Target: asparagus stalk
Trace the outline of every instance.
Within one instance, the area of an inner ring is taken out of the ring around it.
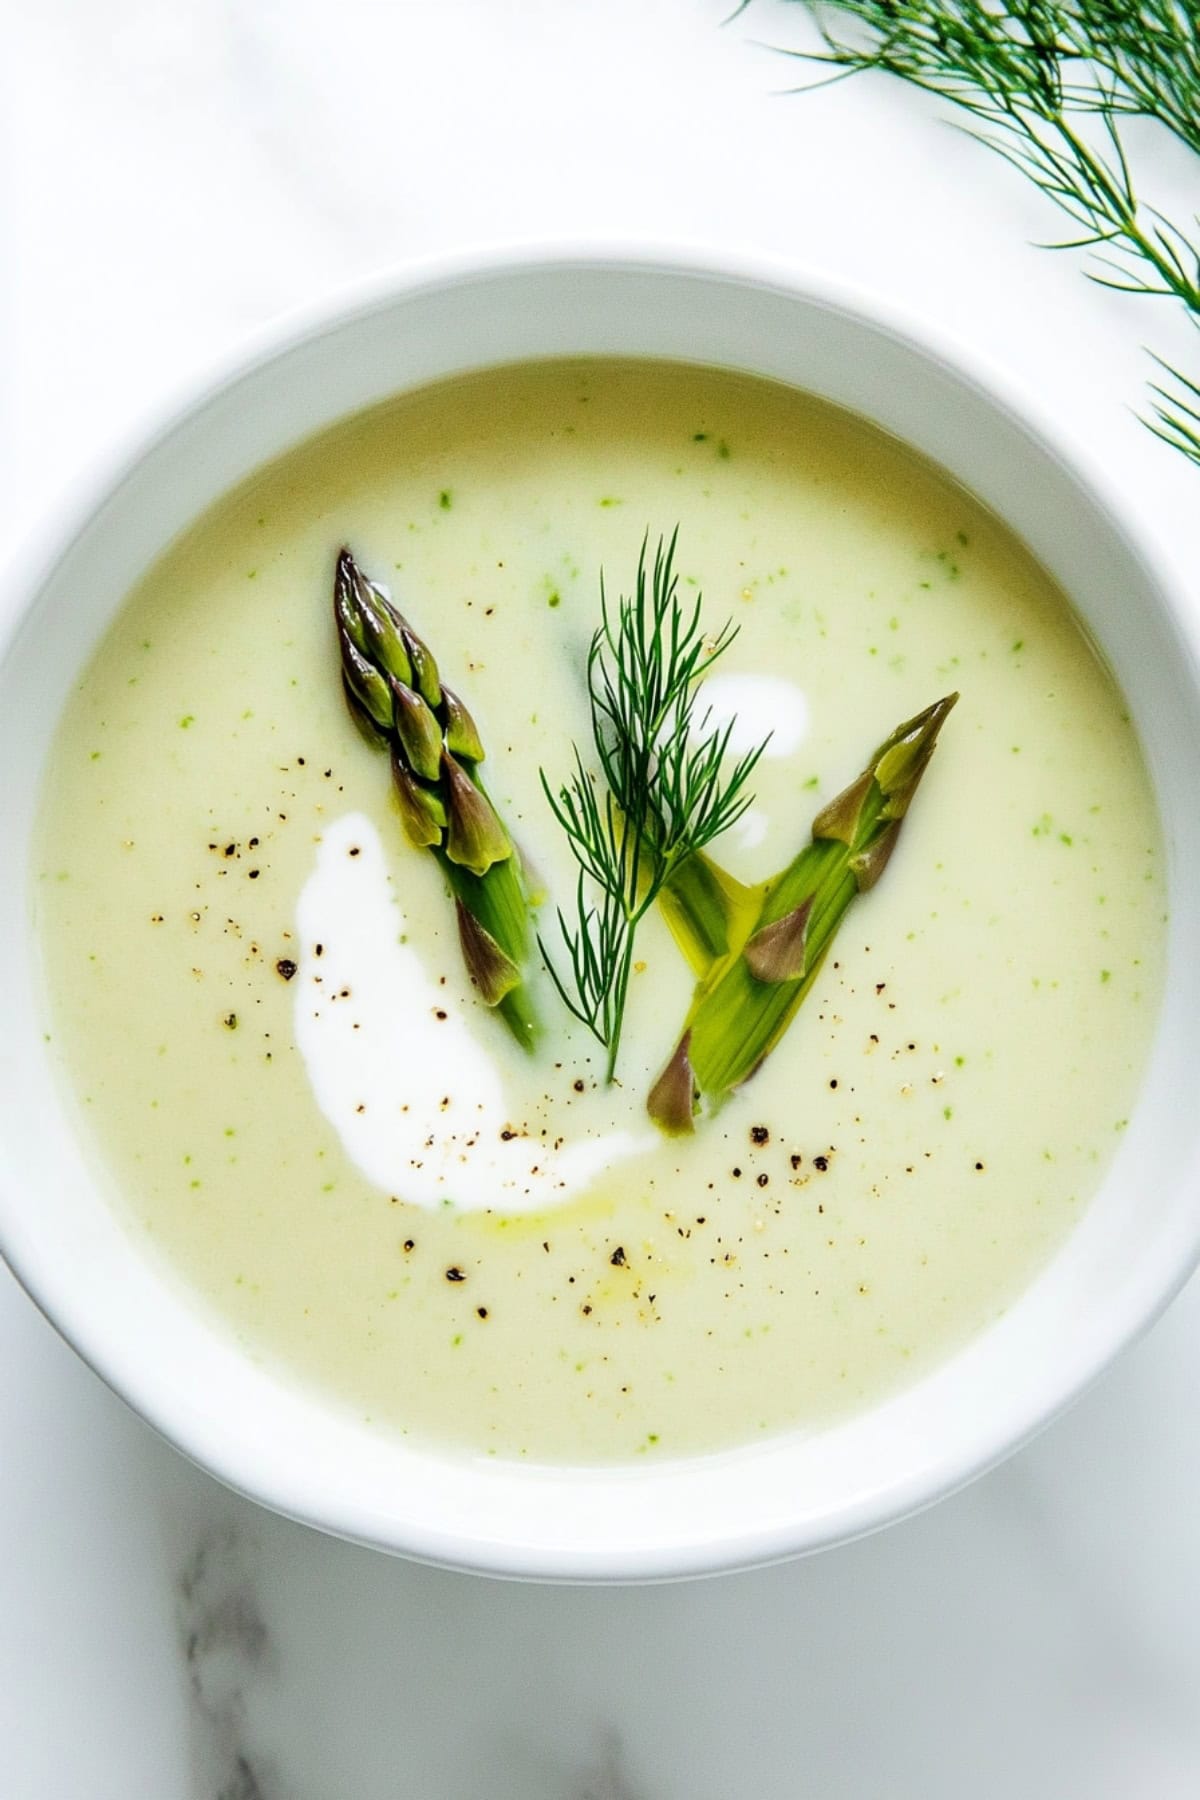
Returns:
[[[454,899],[461,949],[468,973],[484,1004],[496,1009],[521,1046],[532,1049],[539,1027],[523,973],[530,949],[529,901],[519,856],[485,791],[477,769],[485,754],[476,725],[461,699],[442,682],[432,653],[378,586],[364,575],[347,548],[339,553],[334,586],[334,612],[340,648],[344,691],[351,714],[370,742],[390,752],[394,791],[404,829],[414,846],[430,850],[439,861]]]
[[[854,898],[877,883],[893,851],[899,830],[957,694],[950,694],[903,724],[876,750],[862,774],[819,813],[812,826],[812,840],[769,887],[746,941],[715,962],[699,985],[675,1052],[648,1095],[649,1114],[668,1135],[690,1132],[701,1103],[713,1109],[753,1074],[782,1038],[813,983],[840,924]]]

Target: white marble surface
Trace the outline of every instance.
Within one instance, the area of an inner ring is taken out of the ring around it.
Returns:
[[[808,1563],[676,1588],[600,1591],[520,1588],[393,1563],[278,1521],[224,1492],[161,1445],[75,1361],[7,1278],[0,1281],[0,1796],[15,1800],[973,1800],[1191,1800],[1200,1790],[1200,1412],[1200,1289],[1196,1285],[1073,1413],[998,1472],[914,1522]],[[1027,247],[1056,228],[1033,196],[907,94],[853,86],[803,100],[778,95],[798,73],[755,43],[799,38],[798,14],[768,0],[723,26],[724,0],[129,0],[11,0],[6,9],[0,202],[0,523],[7,548],[49,516],[77,477],[243,332],[289,307],[417,253],[515,237],[666,234],[770,250],[876,288],[992,356],[1072,423],[1136,499],[1149,530],[1184,570],[1200,568],[1200,481],[1134,422],[1144,343],[1182,348],[1186,333],[1167,311],[1089,288],[1076,264]],[[1155,181],[1180,197],[1189,172],[1168,147],[1146,144]]]

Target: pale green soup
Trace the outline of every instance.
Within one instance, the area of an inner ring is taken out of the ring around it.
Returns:
[[[205,516],[144,578],[101,643],[58,731],[41,810],[36,897],[54,1044],[117,1208],[249,1351],[385,1428],[502,1456],[585,1461],[680,1456],[834,1419],[909,1381],[1000,1315],[1070,1231],[1103,1176],[1135,1099],[1162,988],[1165,896],[1158,819],[1124,702],[1053,584],[999,523],[920,459],[859,421],[778,387],[693,368],[599,362],[509,368],[419,392],[335,429],[268,468]],[[355,1124],[323,1112],[298,1033],[319,980],[300,901],[337,937],[337,899],[312,887],[320,856],[363,822],[395,928],[475,1047],[448,1072],[444,1108],[462,1120],[482,1056],[528,1148],[645,1126],[644,1093],[678,1036],[693,981],[663,925],[651,918],[640,943],[618,1090],[600,1085],[601,1055],[539,976],[548,1035],[530,1060],[470,995],[436,865],[402,837],[385,764],[357,734],[343,705],[329,599],[334,553],[348,541],[428,641],[483,728],[490,791],[555,899],[570,894],[573,867],[540,790],[539,767],[560,778],[584,726],[582,656],[598,615],[599,578],[628,591],[641,538],[678,525],[683,581],[704,590],[706,620],[741,627],[723,668],[791,681],[808,703],[799,746],[760,765],[753,819],[716,851],[745,880],[764,879],[806,842],[812,817],[895,725],[953,687],[962,691],[882,882],[855,904],[796,1024],[756,1077],[690,1140],[648,1139],[576,1188],[520,1213],[472,1208],[471,1157],[432,1203],[414,1204],[404,1167],[364,1175],[353,1134],[437,1063],[441,1009],[422,1009],[399,1050],[369,1025],[367,1001],[389,993],[387,932],[362,995],[344,994],[341,1068],[363,1081]]]

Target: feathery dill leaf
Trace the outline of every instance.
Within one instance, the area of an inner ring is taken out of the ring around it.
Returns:
[[[637,928],[677,869],[737,821],[753,802],[747,785],[767,741],[725,766],[735,721],[710,729],[710,714],[699,710],[701,679],[732,642],[737,630],[728,623],[713,637],[701,628],[701,596],[689,606],[681,602],[675,566],[678,527],[667,543],[660,538],[650,567],[647,536],[641,545],[634,594],[610,605],[601,580],[601,621],[588,650],[587,671],[592,739],[598,770],[591,769],[576,746],[574,771],[557,789],[541,771],[546,797],[579,866],[573,922],[559,909],[558,921],[570,972],[561,972],[542,938],[538,943],[563,1003],[607,1048],[606,1080],[613,1080],[626,1006]]]
[[[1091,278],[1120,292],[1177,299],[1200,326],[1200,237],[1172,221],[1138,195],[1121,131],[1121,120],[1137,116],[1155,120],[1200,154],[1200,35],[1193,0],[1016,0],[1002,8],[984,0],[802,0],[817,23],[824,50],[784,52],[830,70],[829,81],[868,71],[887,73],[953,104],[967,115],[969,132],[1031,181],[1071,221],[1071,236],[1049,247],[1091,250]],[[1196,384],[1161,361],[1169,385],[1155,384],[1148,427],[1200,466]]]

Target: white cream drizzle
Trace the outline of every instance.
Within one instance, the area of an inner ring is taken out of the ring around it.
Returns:
[[[765,841],[769,828],[769,821],[766,814],[757,808],[751,807],[742,815],[733,828],[732,834],[738,844],[744,849],[753,849]]]
[[[297,921],[301,948],[295,980],[294,1032],[319,1109],[336,1131],[346,1154],[371,1183],[412,1203],[511,1213],[544,1209],[567,1200],[603,1169],[644,1147],[654,1134],[615,1130],[569,1138],[571,1118],[563,1119],[557,1145],[511,1133],[515,1124],[499,1071],[467,1015],[472,1004],[433,980],[417,948],[401,941],[407,922],[392,885],[380,837],[366,816],[349,813],[327,828],[298,902]]]
[[[809,706],[801,688],[784,678],[765,674],[727,672],[711,676],[703,682],[696,714],[698,727],[707,713],[707,729],[720,728],[732,723],[729,749],[734,756],[744,755],[771,733],[764,755],[771,759],[787,758],[797,750],[808,732]]]

